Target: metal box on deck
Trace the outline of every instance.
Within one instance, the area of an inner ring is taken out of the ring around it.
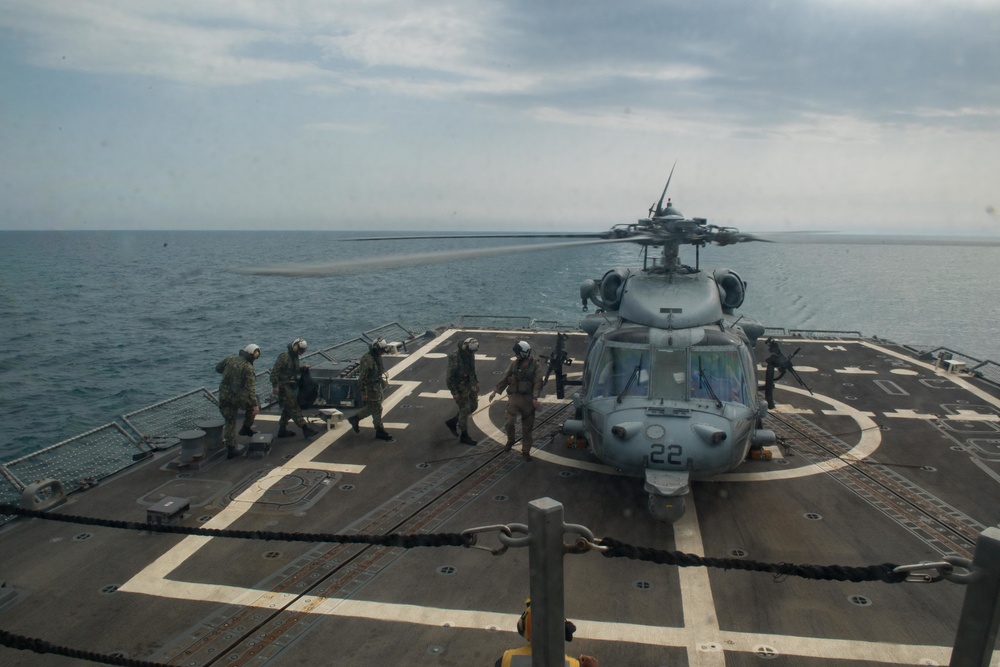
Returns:
[[[310,366],[310,375],[319,387],[318,397],[316,403],[316,407],[359,408],[361,403],[357,369],[359,362],[340,362],[324,361]]]

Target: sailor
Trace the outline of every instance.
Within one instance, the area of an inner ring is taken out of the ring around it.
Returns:
[[[282,410],[279,422],[278,437],[293,437],[296,433],[286,427],[290,419],[302,428],[303,437],[310,438],[319,432],[310,427],[302,414],[295,392],[301,371],[310,367],[300,365],[300,356],[307,348],[307,342],[302,338],[297,338],[287,345],[287,351],[280,353],[271,371],[271,380],[273,388],[273,393],[277,395]]]
[[[519,341],[513,346],[514,358],[489,397],[491,402],[497,394],[502,394],[506,388],[508,397],[505,425],[507,440],[504,450],[509,451],[514,447],[517,416],[521,416],[522,436],[522,457],[526,462],[531,460],[530,452],[533,441],[532,431],[536,412],[540,406],[539,399],[543,377],[541,366],[532,355],[530,345],[525,341]]]
[[[525,610],[519,618],[516,627],[518,632],[528,643],[520,648],[506,650],[502,657],[496,661],[495,667],[530,667],[532,663],[531,628],[531,613],[530,598],[525,603]],[[578,659],[571,658],[567,654],[564,658],[564,667],[600,667],[597,658],[587,655],[580,655]],[[571,642],[577,627],[571,621],[565,620],[565,642]]]
[[[475,371],[475,354],[479,346],[477,339],[470,337],[461,341],[456,349],[448,357],[448,366],[446,382],[458,409],[457,415],[444,422],[454,436],[460,436],[460,443],[473,446],[478,442],[469,436],[467,428],[468,418],[477,408],[480,387]]]
[[[382,420],[382,409],[383,389],[389,385],[383,363],[382,357],[390,348],[387,342],[381,337],[373,342],[368,352],[363,355],[358,366],[359,382],[361,396],[364,406],[354,415],[347,419],[355,432],[360,432],[359,421],[371,415],[376,430],[375,438],[389,442],[395,440],[384,428]]]
[[[256,393],[256,378],[253,363],[261,354],[260,346],[251,343],[247,345],[236,354],[228,356],[216,365],[216,372],[223,374],[219,388],[219,409],[224,419],[223,442],[227,449],[227,458],[232,459],[240,453],[235,441],[235,426],[239,410],[245,410],[243,425],[239,433],[243,436],[251,436],[256,433],[251,429],[255,416],[260,410]]]

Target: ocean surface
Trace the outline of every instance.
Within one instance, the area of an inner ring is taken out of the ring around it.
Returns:
[[[581,316],[579,284],[616,266],[641,266],[639,247],[628,244],[568,248],[394,269],[349,276],[307,277],[248,276],[232,271],[237,267],[344,260],[377,255],[503,245],[523,242],[499,239],[343,242],[358,232],[155,232],[0,231],[0,461],[7,461],[112,421],[115,417],[202,386],[217,388],[216,362],[252,341],[263,347],[257,370],[268,369],[290,340],[303,336],[314,350],[347,340],[385,323],[397,322],[414,332],[457,321],[463,314],[524,316],[575,324]],[[949,347],[974,358],[1000,361],[998,286],[992,272],[1000,261],[1000,248],[959,247],[792,245],[752,243],[701,250],[702,268],[733,268],[749,285],[741,311],[770,327],[854,331],[914,345]],[[684,263],[694,264],[694,250],[681,252]]]

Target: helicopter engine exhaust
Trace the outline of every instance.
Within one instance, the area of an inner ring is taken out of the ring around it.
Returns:
[[[594,302],[598,307],[608,311],[617,311],[621,303],[625,284],[632,275],[628,269],[614,269],[609,271],[599,280],[588,279],[582,283],[580,290],[582,300],[585,307],[588,300]]]
[[[735,309],[740,307],[744,301],[746,284],[737,273],[729,269],[718,269],[712,274],[719,289],[720,298],[725,312],[731,314]]]

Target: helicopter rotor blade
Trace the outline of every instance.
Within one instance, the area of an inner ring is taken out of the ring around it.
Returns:
[[[977,235],[973,236],[951,235],[856,234],[832,232],[766,232],[764,233],[754,233],[751,240],[790,244],[826,244],[849,245],[911,245],[934,246],[1000,246],[1000,236]]]
[[[609,232],[566,232],[564,233],[497,233],[475,234],[449,234],[445,233],[437,234],[404,235],[392,236],[364,237],[356,237],[337,239],[341,242],[402,240],[445,239],[478,239],[501,238],[524,238],[528,239],[551,238],[597,238],[604,239],[609,238]]]
[[[656,207],[655,214],[658,215],[661,213],[663,200],[667,191],[674,169],[676,166],[676,161],[675,161],[670,173],[667,181],[658,203]]]
[[[315,277],[352,274],[381,269],[405,267],[500,255],[612,243],[641,242],[643,237],[583,240],[524,245],[504,246],[492,248],[475,248],[381,256],[332,262],[275,266],[241,267],[230,269],[236,273],[250,275],[277,276],[304,276]]]

